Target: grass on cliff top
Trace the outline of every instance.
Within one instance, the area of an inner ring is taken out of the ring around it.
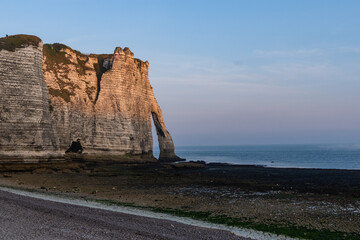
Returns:
[[[6,37],[0,38],[0,50],[4,50],[13,51],[18,48],[22,48],[26,47],[30,45],[37,47],[41,41],[41,39],[36,36],[30,35],[18,34],[20,35],[13,35]]]
[[[85,66],[86,60],[81,60],[88,57],[87,56],[78,51],[74,50],[68,46],[58,43],[53,44],[44,44],[43,51],[46,61],[46,71],[50,71],[54,73],[55,77],[60,89],[49,89],[49,94],[52,96],[60,97],[66,102],[70,102],[70,98],[75,95],[74,91],[78,86],[71,82],[68,76],[63,73],[68,74],[69,70],[68,65],[75,65],[76,70],[79,75],[85,75],[87,70],[92,70]],[[71,50],[69,51],[74,52],[77,58],[77,64],[75,64],[66,56],[65,49]],[[97,89],[91,88],[87,88],[86,93],[88,94],[90,101],[93,101],[92,95]],[[60,71],[63,74],[59,74]]]
[[[43,53],[46,58],[46,65],[47,63],[48,70],[52,70],[55,71],[59,69],[61,64],[65,66],[70,64],[74,64],[66,57],[66,54],[63,50],[67,49],[71,51],[76,54],[78,64],[76,66],[77,72],[81,75],[85,75],[85,71],[87,70],[91,70],[91,69],[85,66],[86,60],[81,60],[88,57],[87,55],[83,54],[80,52],[73,49],[66,45],[58,43],[53,43],[55,44],[44,44],[43,51]]]
[[[79,52],[66,45],[58,43],[52,44],[44,44],[43,53],[46,58],[46,71],[52,71],[54,74],[60,89],[50,89],[49,93],[52,96],[60,97],[66,102],[70,102],[71,96],[75,96],[74,91],[76,87],[69,81],[70,79],[62,74],[58,74],[60,69],[62,73],[69,73],[68,65],[75,65],[76,70],[80,77],[81,76],[85,75],[87,70],[91,71],[95,70],[97,78],[97,88],[93,86],[86,86],[86,92],[90,101],[94,103],[96,102],[98,95],[100,86],[100,82],[102,75],[107,69],[103,67],[103,63],[106,58],[109,58],[113,55],[109,54],[94,54],[86,55]],[[77,64],[75,64],[68,59],[64,50],[69,49],[71,52],[75,53],[77,60]],[[86,64],[88,57],[96,57],[98,60],[98,62],[93,64],[93,69],[86,66]],[[94,99],[92,94],[97,93]]]
[[[65,52],[60,51],[63,49],[71,49],[71,48],[63,44],[57,43],[53,43],[55,44],[44,44],[43,49],[43,53],[46,58],[47,65],[48,67],[52,67],[59,64],[69,64],[71,63],[69,59],[66,58]]]

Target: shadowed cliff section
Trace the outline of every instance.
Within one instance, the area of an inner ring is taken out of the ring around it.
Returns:
[[[95,104],[97,100],[100,92],[101,86],[100,82],[101,82],[102,75],[108,70],[111,68],[111,61],[112,55],[110,54],[99,54],[97,55],[95,54],[90,55],[93,56],[97,58],[97,61],[98,62],[94,63],[94,68],[96,72],[97,80],[97,92],[96,97],[94,102]]]
[[[59,150],[59,145],[51,121],[49,105],[49,94],[43,76],[41,69],[43,56],[42,51],[43,44],[41,40],[35,36],[19,35],[0,38],[0,160],[8,162],[34,162],[54,160],[61,160],[62,156]]]
[[[129,48],[116,48],[113,54],[95,54],[85,55],[65,45],[56,43],[44,45],[44,52],[43,69],[45,80],[49,89],[52,111],[51,115],[59,138],[61,149],[66,150],[75,139],[80,139],[84,147],[84,154],[106,156],[113,159],[117,156],[129,155],[149,158],[153,158],[152,149],[151,116],[153,116],[155,125],[159,136],[160,160],[182,160],[174,154],[174,145],[170,135],[165,126],[160,108],[155,99],[148,77],[148,63],[135,58]]]

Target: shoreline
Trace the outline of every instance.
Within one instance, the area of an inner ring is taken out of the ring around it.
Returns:
[[[280,144],[256,145],[252,144],[244,145],[201,146],[177,146],[177,154],[189,160],[195,161],[202,160],[207,163],[216,162],[246,165],[259,165],[267,167],[282,168],[331,169],[360,170],[360,144],[349,143],[347,144]],[[155,150],[153,155],[156,156]]]
[[[231,166],[248,167],[259,167],[277,169],[283,169],[296,170],[300,169],[309,170],[327,170],[331,171],[335,170],[344,171],[342,170],[349,171],[360,171],[360,169],[350,169],[330,168],[320,168],[304,167],[300,167],[282,166],[284,167],[278,166],[270,166],[259,164],[243,164],[228,162],[209,162],[203,161],[206,165],[227,165]],[[202,162],[202,159],[198,161],[192,160],[188,161],[185,162]]]
[[[93,199],[80,199],[73,196],[72,197],[65,195],[58,194],[44,193],[36,191],[28,191],[19,189],[0,186],[0,191],[4,191],[23,196],[50,201],[85,207],[93,208],[97,209],[128,214],[137,216],[167,220],[173,221],[184,224],[199,227],[220,230],[228,231],[232,233],[237,236],[247,238],[255,239],[260,240],[266,240],[270,239],[277,240],[290,240],[293,239],[285,236],[281,236],[273,234],[249,229],[245,229],[212,223],[193,219],[189,218],[181,217],[164,213],[160,213],[152,211],[134,207],[117,205],[113,204],[107,204],[96,201]]]
[[[350,236],[343,239],[360,239],[360,171],[311,169],[271,168],[253,165],[232,165],[220,163],[212,164],[205,164],[196,162],[128,164],[112,162],[92,162],[82,163],[71,162],[69,169],[62,165],[62,168],[41,167],[30,171],[16,172],[7,172],[0,175],[0,184],[4,186],[20,188],[36,191],[69,195],[73,195],[79,198],[92,198],[103,203],[144,208],[165,213],[244,228],[247,228],[300,238],[312,235],[312,239],[339,239],[339,236]]]

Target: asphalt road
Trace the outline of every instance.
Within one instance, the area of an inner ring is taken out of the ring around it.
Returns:
[[[104,210],[61,203],[23,196],[3,191],[0,190],[0,239],[5,239],[9,240],[14,239],[95,239],[137,239],[135,240],[147,239],[245,239],[236,236],[229,232],[220,230],[203,228],[170,221],[115,212]]]

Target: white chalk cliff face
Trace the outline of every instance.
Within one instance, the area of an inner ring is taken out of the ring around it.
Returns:
[[[170,134],[166,129],[161,110],[156,100],[148,78],[149,63],[135,58],[133,53],[127,48],[123,49],[119,47],[115,49],[114,54],[94,55],[96,54],[85,55],[64,45],[58,44],[44,45],[43,73],[50,95],[50,110],[53,123],[59,138],[60,147],[64,152],[70,146],[72,141],[80,138],[86,154],[103,156],[110,155],[114,156],[133,155],[153,157],[152,150],[151,117],[153,118],[159,140],[160,152],[159,160],[179,160],[174,151],[174,145]]]
[[[0,38],[0,161],[6,161],[35,162],[61,159],[63,154],[60,153],[58,139],[54,131],[50,116],[49,105],[49,94],[42,73],[43,45],[40,39],[34,36],[22,35],[17,35],[4,38]]]

